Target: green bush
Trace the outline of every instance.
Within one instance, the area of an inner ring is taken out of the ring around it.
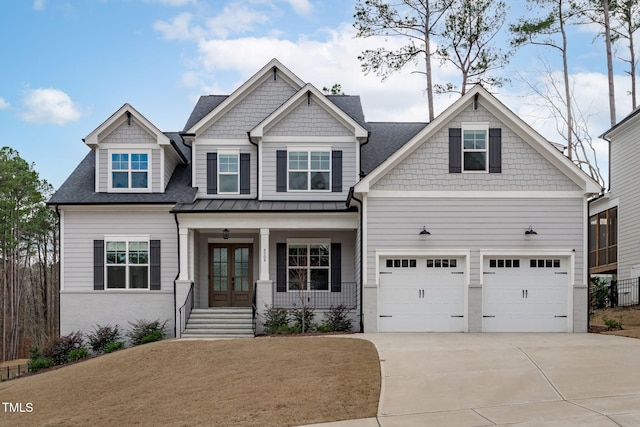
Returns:
[[[97,354],[104,353],[107,346],[111,343],[117,341],[122,337],[118,325],[112,326],[111,325],[101,326],[97,324],[94,328],[93,332],[87,335],[87,340],[92,351]]]
[[[110,353],[124,348],[124,342],[122,341],[115,341],[107,344],[104,349],[104,353]]]
[[[145,344],[148,343],[162,340],[163,336],[163,332],[159,330],[156,330],[143,337],[141,340],[141,344]]]
[[[303,307],[290,310],[290,316],[294,326],[298,332],[309,332],[313,330],[313,321],[315,314],[313,308],[304,306]]]
[[[622,322],[617,320],[611,319],[606,316],[603,316],[602,318],[605,325],[607,326],[608,330],[622,330],[623,328]]]
[[[31,360],[35,360],[41,357],[41,352],[38,346],[34,344],[29,347],[29,359]]]
[[[328,327],[333,331],[350,331],[352,326],[352,319],[348,318],[348,316],[350,309],[346,306],[341,304],[337,306],[331,306],[327,313],[325,314],[325,318],[322,323],[322,325]]]
[[[88,350],[86,348],[82,347],[83,348],[77,348],[73,350],[70,351],[67,358],[69,362],[76,361],[85,358],[89,356]]]
[[[65,336],[62,336],[51,339],[45,346],[42,351],[42,356],[43,356],[52,360],[54,364],[59,365],[67,363],[69,354],[72,350],[78,349],[83,347],[83,336],[81,332],[77,331]]]
[[[590,283],[591,305],[591,310],[596,310],[603,309],[609,306],[610,302],[610,292],[609,285],[606,281],[601,278],[597,277],[592,277]]]
[[[321,324],[315,324],[313,327],[313,329],[317,332],[324,333],[333,332],[334,330],[331,326],[326,324],[324,322]]]
[[[126,334],[126,335],[134,346],[146,343],[152,341],[142,341],[145,340],[150,340],[149,336],[152,336],[157,339],[152,340],[155,341],[162,339],[165,333],[167,320],[161,323],[160,320],[151,321],[143,320],[137,320],[135,323],[129,322],[132,327]]]
[[[31,372],[36,372],[42,369],[48,368],[54,365],[54,361],[52,359],[44,357],[39,357],[29,361],[28,366],[28,370]]]
[[[284,329],[289,332],[288,322],[289,324],[289,314],[287,309],[270,306],[266,306],[265,318],[264,327],[264,332],[268,334],[279,333],[283,333]]]

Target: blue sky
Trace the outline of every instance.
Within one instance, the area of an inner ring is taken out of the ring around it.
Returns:
[[[380,39],[356,39],[352,25],[355,0],[247,0],[243,1],[167,0],[5,0],[0,3],[0,55],[0,114],[1,144],[15,148],[28,162],[34,162],[36,170],[57,189],[89,150],[81,140],[125,103],[129,103],[164,131],[180,131],[200,94],[228,94],[275,56],[302,79],[320,88],[340,82],[345,93],[361,95],[366,118],[372,121],[424,121],[426,117],[426,99],[422,91],[423,79],[406,70],[382,82],[376,75],[362,75],[357,57],[361,50],[379,45]],[[589,115],[591,133],[595,137],[608,128],[604,49],[600,42],[593,43],[593,28],[585,27],[572,30],[571,70],[579,88],[576,92]],[[512,83],[497,90],[496,96],[549,139],[558,140],[553,122],[545,118],[537,98],[524,96],[527,90],[515,75],[536,82],[542,54],[556,70],[559,62],[551,52],[525,47],[514,56],[504,74],[512,78]],[[626,92],[630,86],[621,62],[616,62],[616,88],[619,120],[630,112],[631,105]],[[456,73],[448,67],[437,67],[433,74],[437,81],[456,80]],[[454,101],[451,95],[436,98],[436,114]],[[601,166],[606,173],[606,144],[599,142],[597,146]],[[517,7],[508,14],[512,20],[525,11]]]

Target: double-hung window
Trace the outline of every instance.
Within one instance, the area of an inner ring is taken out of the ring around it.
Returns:
[[[106,289],[149,289],[149,241],[141,238],[136,238],[131,240],[116,238],[115,240],[106,240]]]
[[[150,157],[150,153],[146,152],[110,152],[109,157],[110,165],[110,189],[118,191],[124,191],[129,190],[134,191],[149,190]]]
[[[319,291],[330,291],[330,243],[314,243],[312,244],[289,244],[287,249],[288,253],[287,271],[288,275],[288,291],[304,290]]]
[[[474,123],[473,125],[467,125],[463,124],[462,129],[462,140],[463,168],[463,172],[488,172],[488,125]]]
[[[330,148],[309,150],[293,148],[288,151],[288,190],[299,191],[331,191],[331,152]]]
[[[239,154],[236,150],[235,152],[219,151],[218,154],[218,194],[239,194]]]

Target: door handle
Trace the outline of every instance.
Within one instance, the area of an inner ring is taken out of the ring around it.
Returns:
[[[528,290],[525,290],[525,298],[529,299],[528,298]]]
[[[525,291],[523,288],[522,293],[522,297],[524,300],[525,296]]]

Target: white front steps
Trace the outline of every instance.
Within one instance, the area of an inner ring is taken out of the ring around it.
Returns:
[[[252,308],[242,308],[223,307],[219,308],[193,308],[185,329],[182,334],[181,338],[250,338],[254,337],[252,314]]]

